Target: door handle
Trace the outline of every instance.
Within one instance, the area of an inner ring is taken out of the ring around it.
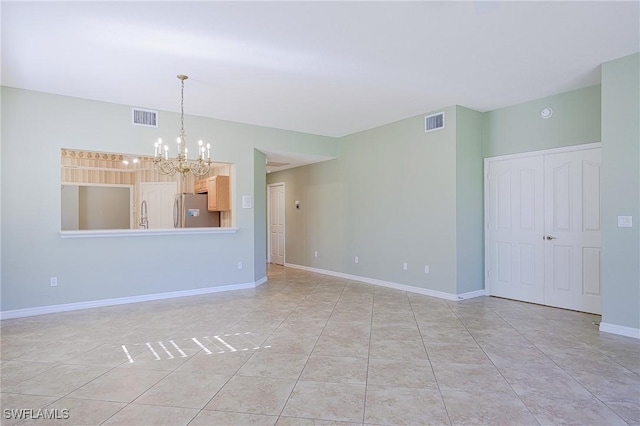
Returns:
[[[550,240],[556,239],[556,237],[549,235],[548,234],[545,238],[543,235],[543,239]]]
[[[174,228],[178,228],[179,218],[179,207],[178,209],[179,201],[177,197],[175,199],[174,197],[173,216]]]

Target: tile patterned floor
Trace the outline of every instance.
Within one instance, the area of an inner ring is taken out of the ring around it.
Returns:
[[[3,321],[1,325],[0,399],[3,425],[54,424],[99,425],[295,425],[362,424],[551,425],[640,425],[640,341],[597,331],[597,316],[489,297],[454,302],[276,266],[269,268],[269,282],[258,289],[117,306]],[[32,415],[69,417],[56,420],[14,418],[20,408]]]

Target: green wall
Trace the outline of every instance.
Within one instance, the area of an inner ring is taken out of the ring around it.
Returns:
[[[483,114],[483,151],[484,157],[489,157],[555,148],[585,143],[600,142],[601,131],[600,126],[601,106],[600,99],[600,85],[589,87],[535,100],[525,103],[494,110]],[[551,107],[554,111],[553,117],[545,120],[540,117],[540,111],[545,107]]]
[[[63,147],[96,151],[117,152],[140,155],[153,153],[153,142],[159,137],[173,141],[180,124],[180,114],[160,111],[158,129],[130,125],[132,107],[2,87],[2,138],[1,167],[2,221],[1,225],[2,265],[1,311],[196,289],[236,284],[251,284],[265,277],[265,199],[264,195],[265,167],[255,149],[297,152],[335,157],[340,153],[337,139],[191,116],[184,117],[188,135],[213,142],[212,154],[216,161],[235,163],[235,178],[233,183],[235,218],[238,233],[232,234],[130,236],[125,237],[62,239],[59,234],[61,221],[60,151]],[[241,209],[242,195],[253,196],[253,209]],[[49,287],[49,277],[58,277],[58,287]],[[239,261],[243,261],[243,270],[237,267]]]
[[[253,172],[254,180],[254,193],[252,201],[252,207],[254,210],[254,225],[253,229],[254,241],[254,281],[257,282],[266,276],[267,252],[267,244],[266,240],[267,236],[266,187],[266,155],[254,148],[254,168]],[[242,200],[240,200],[240,205],[242,204]]]
[[[484,188],[483,179],[482,142],[483,114],[476,111],[457,106],[456,122],[456,254],[457,294],[480,290],[484,288],[484,235],[483,231],[484,203],[483,194]]]
[[[347,272],[386,281],[455,294],[455,156],[456,108],[444,108],[447,126],[442,130],[424,133],[424,114],[343,138],[344,150],[340,160],[344,162],[349,206],[348,222],[350,246],[345,258],[350,260]],[[424,274],[424,265],[430,265],[430,274]],[[359,256],[359,264],[353,264],[353,256]],[[401,266],[408,262],[408,268],[405,272]]]
[[[640,329],[640,147],[640,53],[602,64],[602,174],[601,178],[602,194],[602,266],[603,310],[602,323]],[[633,228],[617,228],[617,218],[620,214],[633,216]]]
[[[482,171],[481,114],[464,108],[450,107],[444,109],[446,116],[446,129],[424,133],[424,114],[344,137],[341,155],[338,159],[267,175],[269,183],[286,182],[287,223],[286,262],[452,294],[479,290],[483,288],[482,239]],[[458,233],[467,233],[464,245],[458,242]],[[301,210],[294,210],[295,199],[302,202]],[[425,275],[425,265],[429,265],[430,273]],[[408,270],[403,270],[403,262],[408,263]],[[461,140],[456,140],[457,131],[461,133]]]

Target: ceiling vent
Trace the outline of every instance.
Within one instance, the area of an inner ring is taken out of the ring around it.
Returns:
[[[433,114],[425,117],[425,132],[429,132],[445,128],[445,112],[438,112],[440,113]]]
[[[132,124],[141,126],[158,128],[158,115],[157,111],[148,110],[136,108],[132,108]]]

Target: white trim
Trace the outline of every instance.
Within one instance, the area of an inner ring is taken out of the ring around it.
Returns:
[[[486,295],[485,290],[481,289],[482,290],[478,290],[465,293],[456,294],[457,300],[464,300],[478,297],[482,297]]]
[[[484,158],[485,166],[486,171],[486,165],[488,161],[496,161],[507,160],[530,157],[532,156],[547,155],[567,152],[571,152],[585,150],[601,148],[602,146],[601,142],[596,142],[592,143],[580,144],[566,146],[557,148],[546,149],[534,151],[496,156],[492,157],[488,157]]]
[[[454,294],[433,290],[407,285],[380,280],[372,278],[354,275],[338,272],[289,263],[285,263],[285,267],[307,271],[352,280],[399,290],[443,299],[453,301],[458,301],[485,295],[484,290],[480,290],[461,294]]]
[[[255,287],[258,287],[264,284],[268,281],[268,278],[266,276],[255,282]]]
[[[186,290],[143,295],[90,301],[45,306],[4,311],[0,311],[0,320],[33,316],[86,309],[118,305],[143,302],[166,299],[200,295],[237,290],[253,289],[267,282],[267,276],[255,282],[234,284]]]
[[[599,328],[600,331],[615,334],[633,338],[640,339],[640,328],[635,328],[623,326],[601,322]]]
[[[111,230],[91,230],[69,231],[60,231],[60,238],[82,238],[105,237],[135,237],[144,236],[167,235],[181,235],[204,234],[223,234],[236,233],[239,228],[227,227],[222,228],[218,227],[202,227],[198,228],[178,228],[156,229],[133,229]]]

